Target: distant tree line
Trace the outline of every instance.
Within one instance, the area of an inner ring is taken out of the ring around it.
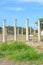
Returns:
[[[0,35],[2,32],[2,27],[0,27]]]
[[[10,34],[14,34],[14,26],[6,26],[7,33]],[[17,31],[18,29],[19,28],[19,34],[21,34],[22,28],[23,27],[18,27],[17,26]],[[23,28],[23,34],[26,34],[26,28]],[[34,30],[31,26],[31,32],[33,35]],[[0,27],[0,33],[2,33],[2,27]],[[30,26],[28,29],[30,35]],[[37,33],[37,30],[36,31]]]
[[[6,26],[7,30],[8,33],[8,30],[10,34],[11,32],[11,30],[13,35],[14,33],[14,27],[12,26]],[[18,29],[19,28],[19,34],[21,34],[22,28],[22,27],[17,27],[17,31]],[[26,28],[23,28],[23,34],[26,34]],[[34,30],[31,26],[31,32],[32,34]],[[28,30],[29,32],[30,30],[30,26]],[[30,32],[29,33],[30,35]]]

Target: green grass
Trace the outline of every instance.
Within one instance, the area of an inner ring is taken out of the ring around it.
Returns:
[[[36,52],[34,48],[27,45],[22,42],[10,42],[10,44],[8,44],[9,42],[8,43],[0,44],[0,58],[5,57],[11,60],[16,61],[20,61],[18,62],[22,61],[25,62],[32,61],[43,62],[43,52],[39,53]]]

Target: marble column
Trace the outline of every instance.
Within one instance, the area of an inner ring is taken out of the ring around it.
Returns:
[[[41,41],[41,37],[40,39],[41,36],[40,31],[40,20],[38,20],[38,41]]]
[[[17,19],[15,19],[14,22],[14,41],[18,40],[17,39],[16,28],[17,23]]]
[[[6,40],[6,32],[5,32],[6,20],[3,20],[3,42],[7,41]]]
[[[22,36],[23,34],[23,27],[22,29]]]
[[[35,34],[35,28],[34,30],[34,36]]]
[[[30,40],[29,39],[29,35],[28,30],[29,19],[27,19],[26,22],[26,41]]]
[[[18,28],[18,37],[19,35],[19,26]]]

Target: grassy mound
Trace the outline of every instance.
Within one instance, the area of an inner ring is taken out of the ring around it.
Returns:
[[[21,42],[11,42],[11,44],[5,44],[7,43],[1,44],[0,45],[0,57],[6,57],[11,60],[16,61],[27,61],[31,60],[34,61],[39,60],[43,60],[43,53],[38,53],[34,50],[35,49]]]

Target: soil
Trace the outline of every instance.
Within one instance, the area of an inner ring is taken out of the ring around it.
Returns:
[[[1,58],[0,61],[0,65],[28,65],[22,62],[15,62],[8,60],[4,58]]]

